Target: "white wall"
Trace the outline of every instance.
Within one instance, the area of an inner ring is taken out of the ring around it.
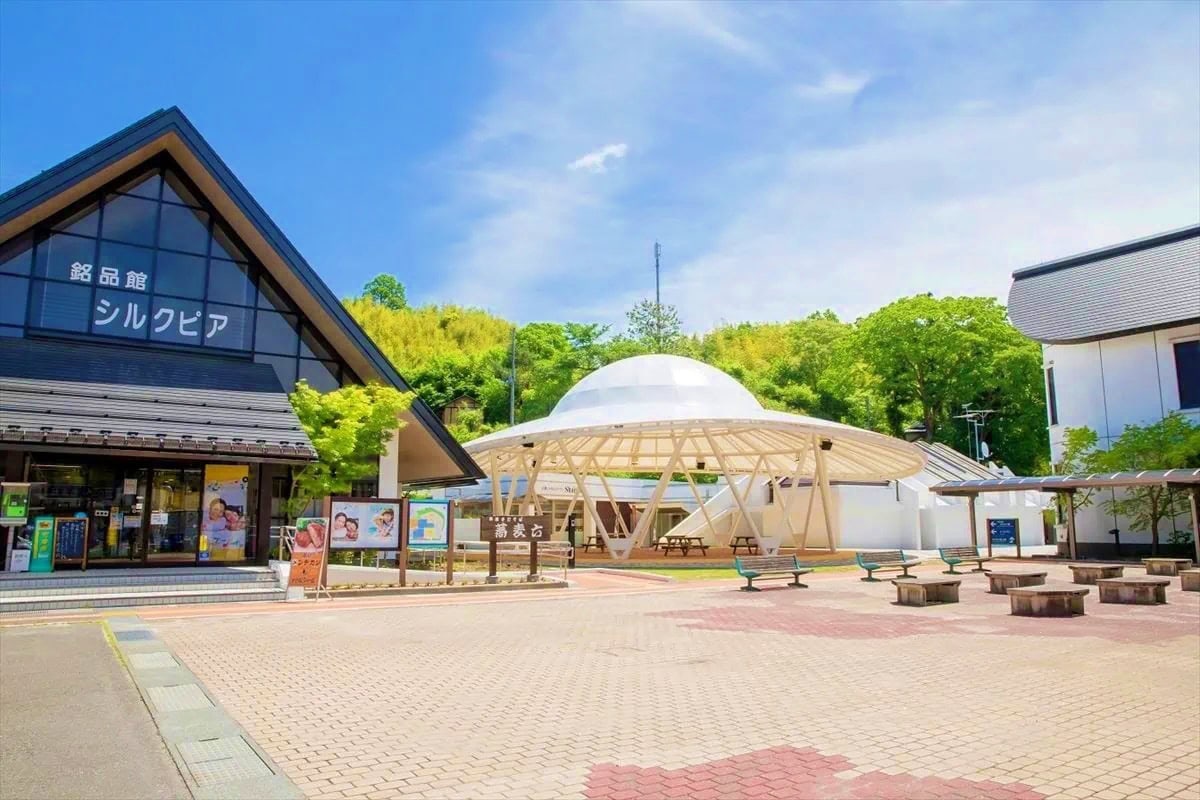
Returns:
[[[893,484],[885,486],[837,486],[833,488],[838,506],[841,523],[841,547],[849,549],[921,549],[921,537],[918,496],[911,487]]]

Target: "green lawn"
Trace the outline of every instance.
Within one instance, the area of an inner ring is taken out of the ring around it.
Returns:
[[[720,579],[741,578],[734,568],[668,568],[652,567],[637,570],[643,572],[667,576],[680,581],[716,580]],[[836,565],[834,566],[819,566],[813,569],[817,572],[844,572],[859,570],[858,565]]]

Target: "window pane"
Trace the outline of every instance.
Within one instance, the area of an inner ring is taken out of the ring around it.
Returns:
[[[114,190],[123,194],[130,194],[150,199],[157,200],[159,196],[159,186],[162,178],[156,173],[148,175],[144,174],[136,177]]]
[[[298,342],[297,328],[298,321],[295,315],[287,315],[269,311],[260,310],[257,315],[256,331],[254,347],[257,352],[291,355],[296,355]]]
[[[311,387],[322,392],[327,392],[339,388],[339,382],[337,376],[337,362],[327,362],[305,359],[299,359],[299,379],[306,380]]]
[[[8,273],[22,275],[27,275],[31,272],[33,260],[32,236],[27,236],[11,241],[0,249],[0,273]]]
[[[206,310],[204,343],[208,346],[248,351],[251,347],[251,335],[254,328],[254,309],[208,303]]]
[[[249,261],[248,257],[233,241],[231,236],[220,224],[213,224],[213,239],[211,255],[215,258],[238,261]]]
[[[324,344],[310,324],[306,322],[302,327],[300,347],[300,356],[306,358],[333,359],[334,355]]]
[[[158,242],[160,247],[204,255],[207,251],[209,215],[205,212],[183,207],[163,205]]]
[[[150,338],[155,341],[197,345],[201,344],[204,331],[203,306],[202,302],[172,298],[163,298],[155,297],[153,304],[154,311],[150,325]]]
[[[25,316],[28,288],[28,278],[0,274],[0,324],[24,325],[25,321]]]
[[[35,281],[33,289],[29,319],[29,324],[33,327],[67,331],[87,332],[90,315],[91,287],[80,285],[63,284]]]
[[[259,286],[259,296],[258,307],[287,312],[296,312],[295,308],[286,298],[276,284],[264,274],[260,277]]]
[[[150,276],[153,271],[154,250],[108,242],[102,242],[98,270],[92,282],[99,287],[128,289],[136,291],[150,291]]]
[[[254,355],[254,362],[262,364],[268,364],[273,367],[283,389],[288,392],[293,391],[296,381],[296,358],[282,357],[259,354]]]
[[[1200,339],[1195,341],[1179,342],[1174,345],[1174,351],[1181,408],[1187,409],[1200,408]]]
[[[96,240],[61,234],[55,234],[37,245],[36,254],[35,275],[61,280],[70,280],[74,277],[75,282],[86,283],[93,283],[97,277],[94,273],[93,263],[96,253]]]
[[[103,335],[137,339],[146,339],[150,329],[150,298],[144,294],[106,289],[99,289],[96,293],[95,305],[92,311],[92,332]]]
[[[94,237],[98,234],[99,218],[98,204],[93,203],[86,208],[69,217],[61,222],[52,226],[53,230],[72,233],[84,236]]]
[[[207,298],[213,301],[243,305],[253,305],[255,296],[253,283],[248,265],[217,259],[211,259]]]
[[[196,196],[188,189],[174,172],[168,170],[165,174],[165,182],[163,188],[162,200],[199,207],[200,203]]]
[[[205,275],[205,261],[204,257],[173,253],[166,251],[159,251],[155,270],[154,291],[156,295],[174,295],[193,298],[203,298]]]
[[[19,338],[24,338],[24,330],[20,327],[6,326],[0,325],[0,337]]]
[[[110,195],[105,199],[102,238],[148,246],[153,246],[158,203],[135,197],[119,195]]]

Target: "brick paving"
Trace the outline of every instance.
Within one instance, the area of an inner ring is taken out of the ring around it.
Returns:
[[[1165,607],[1100,605],[1094,589],[1086,600],[1087,616],[1070,619],[1012,619],[1006,598],[987,594],[983,575],[964,575],[961,604],[920,609],[898,607],[891,583],[867,584],[845,572],[809,576],[812,588],[739,593],[729,581],[485,600],[478,599],[346,608],[333,602],[287,607],[287,613],[153,620],[156,630],[309,798],[693,798],[697,800],[845,798],[1099,798],[1200,798],[1200,594],[1180,592],[1174,580]],[[1070,581],[1066,568],[1054,565],[1050,581]]]

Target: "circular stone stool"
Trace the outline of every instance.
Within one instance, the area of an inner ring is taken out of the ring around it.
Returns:
[[[989,571],[987,575],[989,582],[989,594],[1006,595],[1009,588],[1044,585],[1047,575],[1047,571],[1024,570],[1022,571],[1007,571],[1001,572]]]
[[[1124,567],[1119,565],[1075,564],[1068,565],[1073,575],[1073,584],[1095,585],[1098,579],[1111,578],[1118,578],[1122,576]]]
[[[1014,587],[1008,590],[1011,606],[1011,614],[1017,616],[1048,617],[1068,617],[1084,614],[1084,596],[1091,592],[1087,587],[1065,586],[1043,586]]]
[[[1170,582],[1169,577],[1143,576],[1129,576],[1120,578],[1102,579],[1097,582],[1101,603],[1134,604],[1143,604],[1150,605],[1166,603],[1166,589]]]
[[[1179,574],[1181,579],[1181,590],[1188,591],[1200,592],[1200,569],[1190,569],[1188,570],[1181,570]]]
[[[1186,558],[1171,558],[1153,557],[1141,559],[1149,575],[1175,576],[1182,570],[1186,570],[1192,566],[1191,560]]]

